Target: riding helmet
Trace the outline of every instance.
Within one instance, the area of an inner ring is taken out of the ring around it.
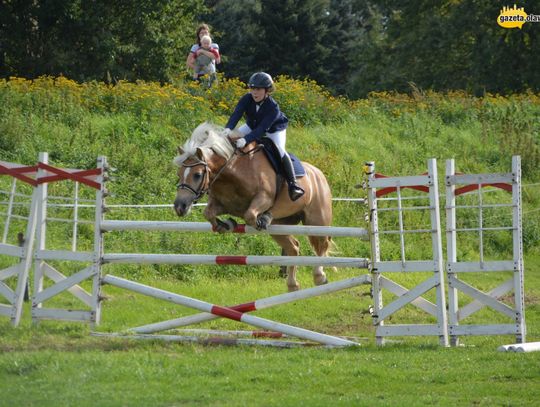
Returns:
[[[250,78],[248,82],[248,87],[251,88],[261,88],[273,90],[273,82],[272,77],[268,74],[264,72],[258,72],[253,74]]]

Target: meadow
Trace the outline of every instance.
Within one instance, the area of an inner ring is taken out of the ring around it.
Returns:
[[[509,336],[463,338],[460,348],[441,348],[436,337],[404,338],[377,348],[371,321],[369,287],[363,286],[330,295],[261,311],[256,315],[327,333],[359,338],[362,346],[357,349],[230,347],[99,338],[88,335],[92,328],[83,324],[46,321],[34,326],[30,320],[30,305],[26,303],[21,327],[14,329],[5,318],[0,321],[0,405],[57,406],[208,405],[212,406],[381,405],[536,405],[540,394],[540,353],[514,354],[496,352],[496,347],[515,341]],[[444,191],[444,159],[455,158],[458,172],[509,172],[512,154],[522,156],[527,341],[540,341],[540,215],[538,211],[540,198],[540,95],[529,93],[508,96],[486,95],[480,99],[460,92],[442,94],[414,89],[408,94],[375,93],[366,99],[354,101],[334,97],[313,82],[279,77],[275,97],[291,120],[287,143],[290,151],[321,168],[329,180],[335,197],[364,197],[362,169],[365,161],[376,161],[377,171],[390,175],[411,175],[425,172],[427,158],[438,158],[440,190]],[[108,204],[168,204],[174,200],[176,178],[171,162],[177,148],[198,124],[208,120],[222,126],[246,87],[238,80],[221,80],[218,87],[207,90],[190,83],[76,83],[65,78],[44,77],[34,81],[17,78],[0,81],[0,160],[32,165],[40,151],[49,151],[51,164],[72,168],[94,168],[98,155],[105,155],[116,172]],[[109,273],[218,304],[240,303],[285,292],[285,283],[274,267],[110,265]],[[116,252],[247,254],[276,255],[278,247],[264,236],[227,236],[130,232],[112,232],[105,237],[106,249]],[[188,310],[106,286],[100,332],[117,332],[128,327],[189,314]],[[353,202],[335,202],[334,226],[365,226],[365,207]],[[176,220],[171,209],[114,209],[106,219]],[[369,257],[369,244],[355,239],[337,240],[336,256]],[[54,248],[70,248],[71,225],[51,225],[49,239]],[[509,250],[507,237],[496,236],[486,242],[487,252],[494,257],[505,255]],[[79,250],[91,250],[93,236],[92,225],[80,224],[78,239]],[[475,257],[479,254],[475,238],[465,238],[459,255]],[[203,326],[218,329],[247,329],[236,322],[216,320]],[[358,270],[344,269],[328,277],[333,281],[358,275]],[[60,197],[72,194],[71,185],[57,184],[50,192]],[[425,317],[412,308],[398,315],[407,322]],[[301,287],[312,286],[310,269],[300,268]],[[398,256],[396,241],[388,240],[382,249],[391,256]],[[426,249],[421,240],[413,245],[413,255],[423,256]],[[70,216],[70,209],[58,208],[50,216]],[[15,242],[19,224],[13,223],[8,239]],[[10,180],[0,177],[0,190],[9,190]],[[94,209],[81,210],[81,218],[92,219]],[[58,305],[73,305],[71,298],[59,296]],[[202,220],[201,210],[194,210],[188,220]],[[486,195],[495,202],[503,197],[502,191]],[[309,255],[306,240],[301,238],[302,254]],[[497,318],[486,311],[475,318]],[[91,199],[93,192],[81,191],[82,196]],[[412,223],[425,221],[420,215]],[[2,267],[10,260],[0,258]]]

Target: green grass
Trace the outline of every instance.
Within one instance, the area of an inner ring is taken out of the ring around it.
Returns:
[[[295,406],[299,405],[322,406],[334,405],[361,406],[432,405],[535,406],[540,393],[538,386],[538,354],[501,354],[475,348],[446,350],[445,360],[441,360],[440,351],[432,348],[390,346],[380,350],[369,347],[355,351],[281,350],[242,348],[215,348],[201,349],[196,346],[165,345],[156,343],[134,344],[128,347],[112,342],[97,349],[72,352],[46,350],[35,355],[15,352],[3,358],[0,365],[4,377],[2,381],[3,405],[52,406],[80,405],[85,406],[164,406],[197,405],[220,406]]]

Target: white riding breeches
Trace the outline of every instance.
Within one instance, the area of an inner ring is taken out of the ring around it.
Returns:
[[[266,133],[265,137],[270,138],[274,143],[278,149],[282,158],[285,154],[286,150],[285,151],[286,137],[286,129],[272,133]],[[250,133],[253,130],[246,124],[244,124],[238,128],[238,131],[241,132],[244,136]]]

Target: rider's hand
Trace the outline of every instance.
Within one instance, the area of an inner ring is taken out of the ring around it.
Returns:
[[[231,135],[232,131],[232,130],[228,128],[224,128],[222,132],[222,136],[226,138],[227,138]]]
[[[236,140],[236,147],[241,149],[241,148],[245,147],[246,143],[245,137],[244,139],[243,137]]]

